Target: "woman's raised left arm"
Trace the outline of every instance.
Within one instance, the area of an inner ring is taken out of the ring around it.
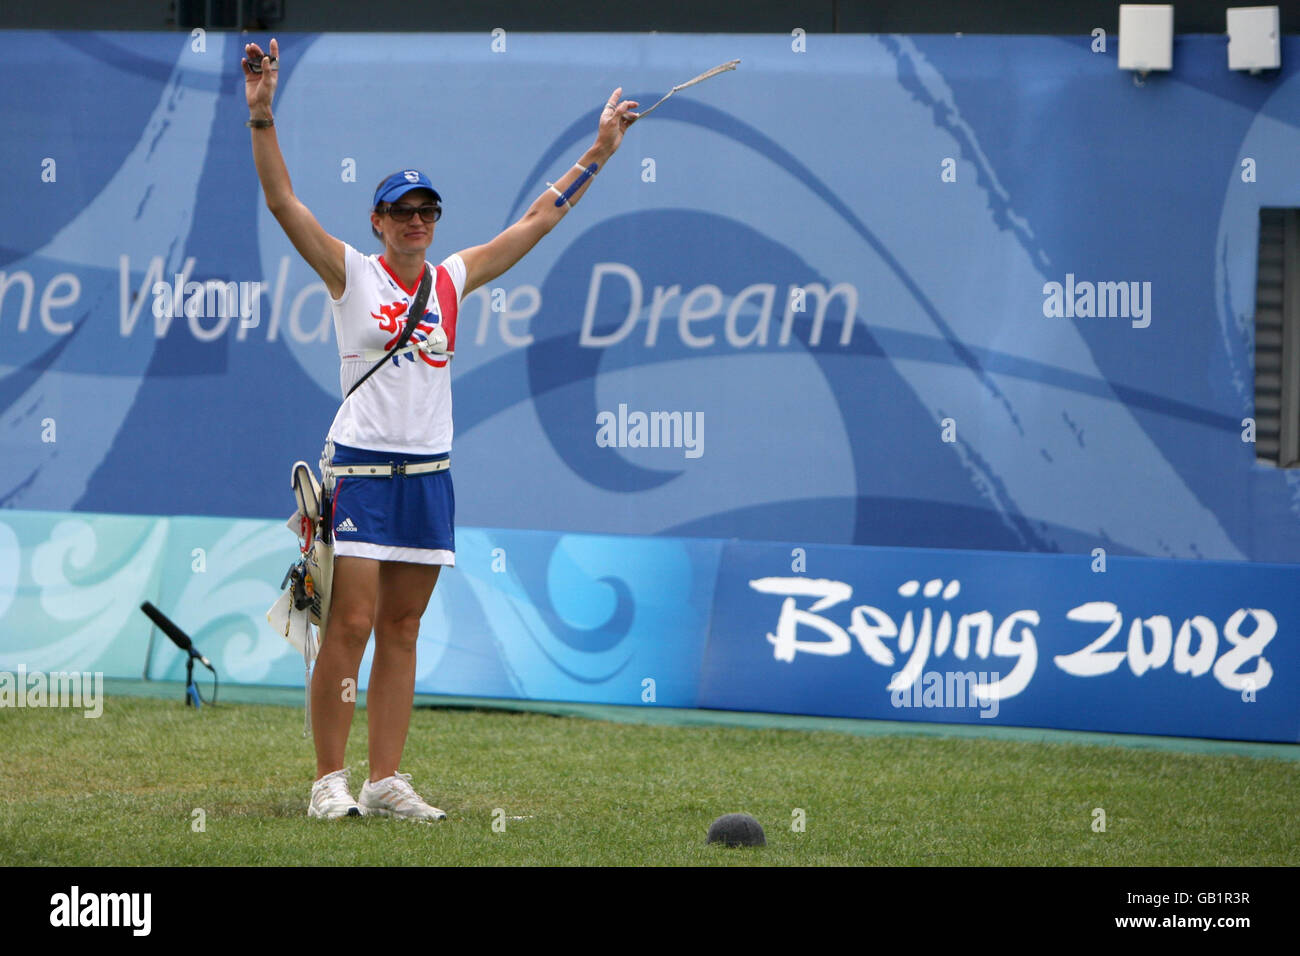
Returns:
[[[635,101],[619,101],[622,87],[614,91],[602,112],[595,141],[582,156],[580,160],[534,201],[523,217],[487,243],[463,250],[459,253],[465,263],[467,274],[464,295],[500,276],[526,255],[546,233],[550,231],[586,191],[594,177],[586,172],[594,163],[601,170],[621,143],[624,132],[637,118],[634,108],[640,105]],[[578,187],[570,193],[570,188],[581,179]],[[560,197],[567,197],[564,202],[556,203]]]

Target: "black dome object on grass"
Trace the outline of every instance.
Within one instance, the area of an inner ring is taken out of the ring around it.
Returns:
[[[731,813],[720,817],[712,823],[709,829],[706,842],[710,844],[719,842],[728,847],[749,846],[765,846],[766,842],[763,829],[756,819],[745,813]]]

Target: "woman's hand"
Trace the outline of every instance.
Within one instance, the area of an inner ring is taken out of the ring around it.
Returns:
[[[257,43],[247,43],[245,49],[245,57],[242,61],[245,83],[246,98],[252,119],[271,119],[271,105],[278,77],[278,41],[273,38],[270,42],[270,62],[266,62],[266,56]],[[250,63],[257,63],[262,72],[254,71]]]
[[[620,146],[625,130],[639,117],[633,110],[640,103],[627,100],[618,102],[623,88],[619,87],[613,91],[601,114],[598,126],[598,134],[594,148],[608,155],[612,155]]]

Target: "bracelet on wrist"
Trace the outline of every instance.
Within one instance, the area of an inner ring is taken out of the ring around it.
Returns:
[[[273,118],[260,119],[258,118],[251,118],[245,123],[249,128],[260,129],[268,128],[274,126],[274,122]]]

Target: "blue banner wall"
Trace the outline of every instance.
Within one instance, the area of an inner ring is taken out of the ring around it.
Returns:
[[[869,718],[1300,742],[1300,652],[1294,637],[1300,617],[1300,570],[1293,566],[900,549],[767,544],[692,538],[598,536],[461,528],[456,568],[443,574],[421,625],[415,689],[425,693],[648,706],[697,707]],[[150,653],[150,626],[138,604],[150,599],[188,633],[227,682],[303,686],[302,657],[264,621],[281,575],[295,554],[292,534],[279,522],[198,518],[170,519],[0,511],[0,674],[78,671],[181,680],[185,657],[159,634]],[[361,667],[360,685],[366,687],[373,643]]]
[[[498,53],[486,35],[329,35],[284,36],[275,123],[297,192],[328,230],[369,253],[368,204],[375,182],[402,164],[425,168],[446,199],[431,258],[486,241],[514,219],[593,139],[598,108],[616,85],[645,102],[710,65],[740,56],[741,68],[676,96],[632,131],[582,202],[516,269],[466,301],[454,369],[458,518],[483,527],[1010,551],[1291,562],[1300,558],[1300,486],[1295,473],[1257,466],[1241,422],[1252,414],[1254,263],[1260,206],[1300,205],[1299,42],[1285,38],[1281,74],[1263,79],[1228,72],[1221,37],[1179,37],[1174,72],[1138,87],[1086,38],[812,36],[798,53],[787,36],[510,35]],[[0,34],[0,115],[22,133],[0,157],[6,187],[0,224],[0,506],[14,509],[273,519],[283,510],[285,467],[297,457],[314,461],[339,398],[337,349],[324,291],[264,207],[252,165],[236,35],[29,33]],[[259,284],[253,321],[156,310],[155,287],[176,278]]]

